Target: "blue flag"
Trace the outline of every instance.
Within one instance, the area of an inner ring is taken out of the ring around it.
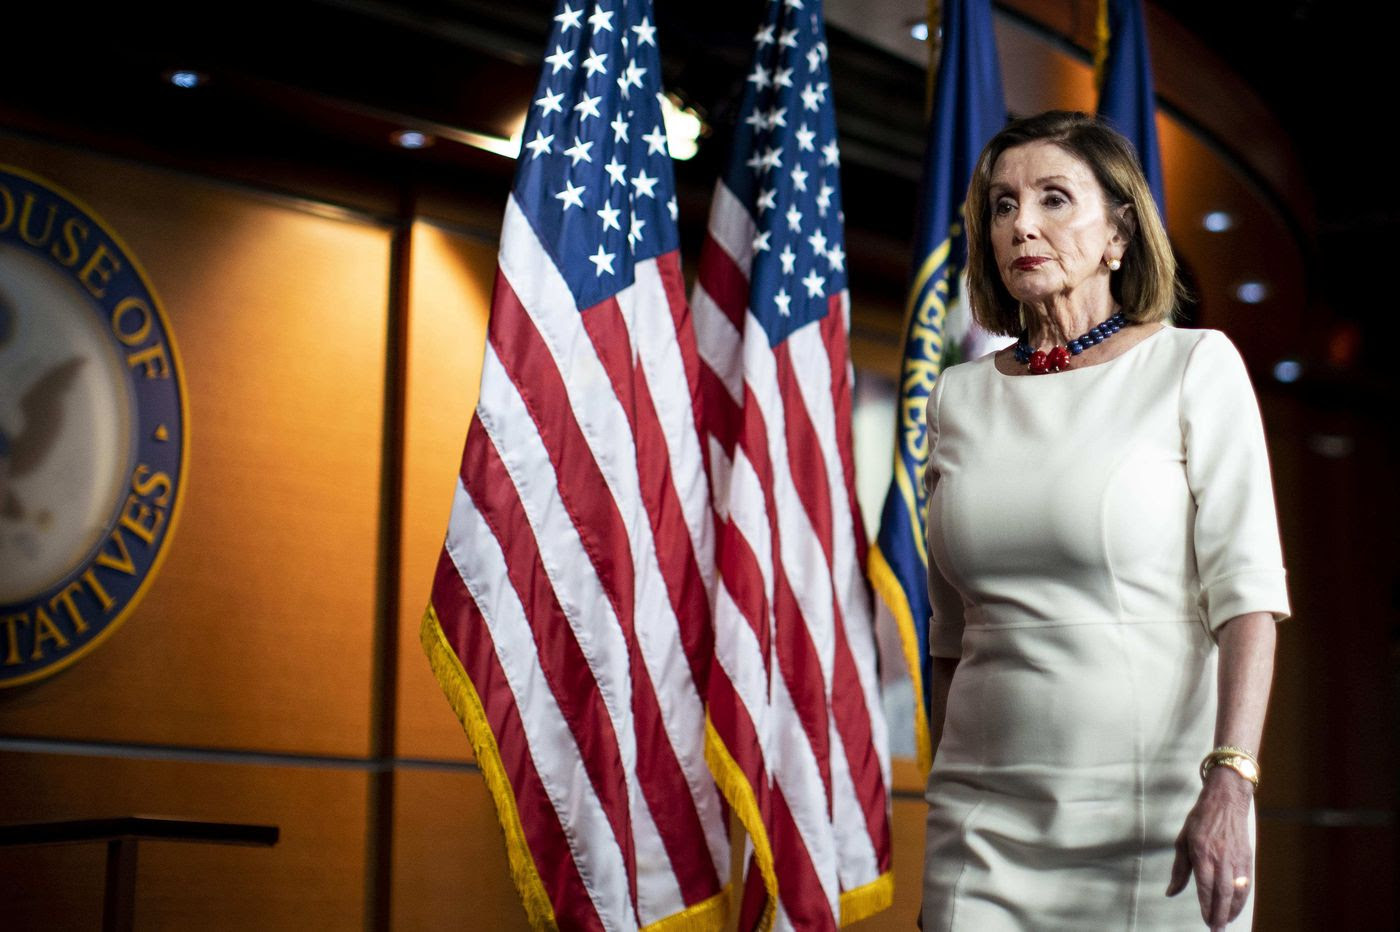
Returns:
[[[1096,70],[1100,91],[1098,114],[1133,144],[1162,218],[1166,222],[1163,175],[1155,121],[1155,97],[1142,0],[1100,0]]]
[[[943,365],[948,310],[959,292],[959,277],[966,264],[967,251],[962,222],[962,207],[975,162],[986,142],[1005,125],[1006,115],[990,0],[948,0],[943,5],[943,47],[938,69],[924,168],[912,285],[908,302],[905,352],[899,387],[893,479],[884,504],[877,541],[870,558],[870,578],[898,623],[915,690],[915,731],[918,760],[925,771],[932,764],[928,714],[930,600],[927,593],[926,498],[922,481],[929,454],[924,416],[928,397]]]

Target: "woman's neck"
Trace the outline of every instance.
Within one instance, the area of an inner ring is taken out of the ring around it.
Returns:
[[[1117,305],[1107,293],[1101,299],[1088,302],[1076,302],[1064,297],[1058,297],[1046,302],[1023,305],[1029,343],[1034,349],[1047,349],[1052,346],[1063,345],[1082,335],[1117,311]]]

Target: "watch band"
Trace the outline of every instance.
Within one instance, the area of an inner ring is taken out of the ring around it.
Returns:
[[[1234,746],[1223,746],[1213,750],[1205,756],[1200,765],[1200,775],[1203,783],[1211,770],[1218,766],[1229,767],[1251,783],[1257,791],[1260,778],[1260,770],[1257,758],[1246,749]]]

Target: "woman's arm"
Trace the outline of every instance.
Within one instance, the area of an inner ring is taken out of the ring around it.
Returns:
[[[959,657],[946,655],[960,652],[952,648],[960,644],[963,624],[963,609],[960,596],[942,575],[931,556],[927,568],[927,588],[933,615],[930,619],[931,666],[929,734],[932,754],[936,754],[942,737],[952,676],[958,665]],[[939,403],[946,379],[941,377],[935,384],[926,409],[927,436],[930,451],[936,446],[939,430]],[[924,472],[923,479],[926,502],[931,503],[939,478],[930,455],[930,461]],[[926,553],[932,554],[931,538],[933,531],[932,522],[926,522],[925,535]]]
[[[933,657],[931,664],[931,710],[929,726],[932,750],[935,754],[940,744],[946,717],[947,703],[951,681],[959,662],[959,658]]]
[[[930,603],[935,614],[930,620],[931,647],[937,646],[939,640],[933,626],[940,621],[944,622],[960,641],[962,624],[962,609],[960,597],[953,588],[942,576],[938,568],[930,557],[926,578]],[[951,679],[959,663],[959,657],[940,656],[936,654],[931,657],[930,710],[929,731],[932,754],[936,754],[943,732]],[[926,501],[931,501],[938,481],[937,474],[930,468],[925,471],[924,480]],[[931,436],[936,436],[936,427],[933,418],[935,410],[931,402],[928,416]],[[926,547],[932,531],[931,526],[926,529]]]
[[[1248,834],[1248,816],[1255,787],[1231,767],[1217,766],[1210,770],[1199,797],[1177,839],[1175,861],[1167,895],[1177,895],[1194,872],[1203,918],[1212,930],[1221,930],[1238,915],[1246,902],[1254,872]],[[1216,631],[1219,647],[1219,700],[1215,733],[1215,746],[1239,746],[1258,754],[1272,679],[1277,624],[1272,613],[1257,612],[1233,617]]]

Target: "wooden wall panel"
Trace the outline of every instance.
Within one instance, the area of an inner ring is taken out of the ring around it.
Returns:
[[[88,203],[125,241],[145,268],[170,320],[187,381],[190,451],[183,507],[162,567],[139,608],[106,643],[66,671],[22,690],[0,692],[0,734],[356,755],[368,750],[388,293],[388,232],[366,223],[328,217],[242,191],[88,154],[13,140],[4,158],[54,181]]]
[[[0,893],[5,903],[5,927],[16,932],[49,932],[56,929],[95,930],[102,927],[106,846],[99,844],[77,844],[44,847],[0,848]],[[138,898],[145,889],[138,876]],[[145,901],[138,899],[138,908]]]
[[[919,913],[922,900],[922,876],[927,805],[922,799],[897,797],[893,801],[892,822],[893,860],[895,879],[894,903],[890,908],[847,928],[861,932],[874,932],[887,929],[914,929]]]
[[[395,774],[396,792],[394,821],[392,927],[403,932],[440,929],[488,929],[498,932],[530,929],[510,877],[505,842],[482,776],[475,772],[399,769]]]
[[[476,403],[497,251],[494,244],[473,240],[421,222],[414,227],[407,357],[403,537],[401,551],[397,722],[397,752],[398,757],[470,760],[470,746],[433,676],[419,642],[419,626],[444,537],[466,432]]]
[[[396,798],[394,814],[392,927],[397,930],[461,929],[525,930],[529,927],[510,878],[504,839],[482,777],[478,773],[399,769],[396,773]],[[892,823],[896,898],[892,907],[848,928],[870,932],[894,928],[914,928],[922,899],[922,875],[926,804],[919,798],[895,797]],[[737,930],[739,876],[731,878],[733,899],[726,930]],[[743,846],[736,822],[731,842]]]
[[[1175,121],[1159,119],[1168,196],[1168,228],[1201,304],[1196,325],[1225,331],[1240,349],[1247,362],[1260,373],[1267,373],[1278,359],[1299,352],[1309,292],[1304,260],[1294,230],[1285,224],[1276,207],[1236,173],[1222,170],[1219,153]],[[1264,282],[1269,292],[1266,301],[1256,305],[1244,304],[1234,296],[1239,285],[1251,280]],[[1214,234],[1205,229],[1201,220],[1211,210],[1226,210],[1233,216],[1232,230]]]
[[[211,763],[9,753],[0,774],[0,823],[140,814],[279,825],[282,839],[272,849],[142,841],[138,852],[137,928],[157,930],[356,928],[363,927],[366,836],[367,775],[361,770],[253,764]],[[0,902],[5,903],[3,925],[8,929],[99,928],[105,846],[77,845],[48,848],[0,848]]]

